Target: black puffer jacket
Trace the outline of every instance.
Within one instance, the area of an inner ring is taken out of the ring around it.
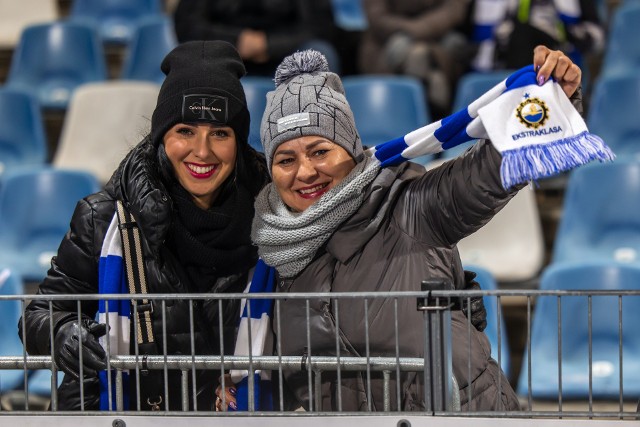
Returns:
[[[98,290],[98,263],[105,234],[114,215],[117,200],[121,200],[137,221],[141,231],[143,254],[149,293],[198,293],[184,281],[177,262],[164,243],[172,221],[172,202],[157,172],[156,150],[149,142],[143,141],[127,156],[103,191],[86,197],[77,204],[68,232],[62,242],[46,278],[39,287],[38,294],[96,294]],[[208,300],[194,303],[195,343],[196,354],[220,354],[220,339],[218,333],[218,301]],[[184,300],[166,301],[166,334],[168,354],[191,354],[189,303]],[[27,307],[25,313],[27,352],[32,355],[50,355],[50,319],[48,302],[35,299]],[[211,410],[219,372],[203,371],[197,374],[198,410]],[[59,410],[80,409],[79,383],[66,376],[59,390]],[[211,286],[209,293],[242,292],[247,282],[248,270],[240,274],[218,278]],[[235,301],[223,304],[225,351],[229,355],[233,347],[238,305]],[[77,301],[58,301],[53,302],[53,325],[55,333],[62,324],[77,318]],[[98,380],[85,380],[85,409],[97,409],[99,402]],[[169,393],[170,408],[181,409],[180,390],[180,373],[170,372]],[[152,315],[154,332],[157,344],[156,353],[162,354],[162,311],[157,304]],[[149,375],[140,377],[142,392],[147,387],[163,388],[162,371],[151,371]],[[93,320],[98,308],[97,301],[85,301],[82,305],[82,315]],[[136,409],[135,390],[131,390],[131,407]],[[141,396],[141,409],[149,409],[145,396]],[[131,383],[136,384],[133,376]]]

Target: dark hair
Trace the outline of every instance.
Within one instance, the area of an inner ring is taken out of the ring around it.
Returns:
[[[236,161],[233,174],[228,177],[222,185],[219,198],[222,199],[230,192],[235,190],[237,185],[242,185],[249,191],[254,199],[260,191],[270,180],[264,154],[258,152],[252,147],[245,142],[237,141]],[[157,147],[157,157],[160,175],[166,185],[177,182],[174,169],[166,153],[163,142]]]

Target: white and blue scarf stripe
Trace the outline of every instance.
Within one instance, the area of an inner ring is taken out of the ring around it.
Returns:
[[[443,119],[367,150],[367,154],[374,156],[380,161],[383,167],[395,165],[426,154],[434,154],[472,140],[483,138],[489,139],[502,155],[501,176],[503,187],[507,189],[521,183],[550,176],[594,160],[606,161],[613,160],[614,155],[599,137],[589,133],[583,120],[563,93],[559,84],[552,79],[541,86],[536,82],[536,72],[531,65],[515,72],[463,109]],[[536,100],[536,104],[545,118],[541,125],[529,123],[518,117],[517,111],[528,100]]]
[[[129,293],[125,273],[120,232],[118,228],[118,221],[117,214],[115,214],[106,233],[103,243],[99,263],[99,294],[124,294]],[[107,338],[109,341],[108,354],[115,355],[128,355],[130,338],[130,300],[108,300],[108,308],[105,300],[99,300],[98,322],[106,324],[108,319],[109,330],[108,335],[104,336],[98,340],[107,353]],[[116,401],[115,394],[115,370],[111,370],[111,408],[109,408],[109,389],[108,372],[104,370],[99,372],[100,388],[100,410],[114,410]],[[129,409],[129,371],[124,371],[122,375],[124,394],[124,409]]]
[[[242,302],[240,321],[234,354],[238,356],[246,356],[250,354],[254,356],[259,356],[263,354],[266,341],[270,335],[270,318],[274,301],[270,299],[249,299]],[[244,292],[249,294],[272,293],[275,288],[275,268],[267,266],[261,258],[255,268],[251,282]],[[256,370],[253,377],[254,389],[254,409],[266,411],[273,408],[271,389],[270,376],[268,371]],[[247,370],[231,370],[231,379],[236,385],[236,403],[238,411],[249,411],[249,375]]]

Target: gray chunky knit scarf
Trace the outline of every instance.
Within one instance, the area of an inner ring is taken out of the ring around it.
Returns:
[[[293,277],[305,268],[310,262],[318,249],[325,243],[338,227],[342,223],[358,209],[364,201],[365,189],[377,175],[380,169],[380,163],[377,159],[365,157],[341,182],[321,197],[317,202],[301,213],[291,212],[283,202],[273,184],[266,185],[255,201],[255,214],[252,226],[252,240],[258,247],[258,253],[267,264],[276,268],[281,277]]]

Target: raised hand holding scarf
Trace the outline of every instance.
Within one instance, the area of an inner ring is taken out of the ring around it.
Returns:
[[[508,189],[518,184],[551,176],[594,160],[611,161],[615,157],[613,153],[598,136],[589,133],[585,122],[569,101],[559,84],[552,79],[541,86],[536,81],[536,73],[532,65],[516,71],[465,108],[443,119],[413,131],[403,136],[372,148],[367,152],[381,161],[383,167],[397,164],[427,154],[437,153],[475,139],[489,139],[493,145],[502,155],[501,176],[503,187]]]

